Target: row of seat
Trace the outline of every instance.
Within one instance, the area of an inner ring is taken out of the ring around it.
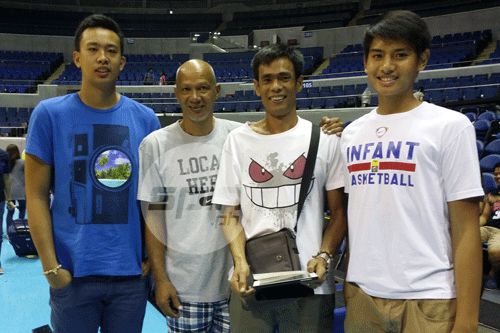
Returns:
[[[26,108],[4,107],[0,107],[0,127],[18,127],[26,125],[29,121],[32,110],[31,108]]]

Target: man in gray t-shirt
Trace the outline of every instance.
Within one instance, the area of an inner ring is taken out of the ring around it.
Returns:
[[[161,310],[167,315],[167,324],[170,332],[202,331],[211,332],[230,332],[228,307],[229,287],[227,279],[228,272],[232,264],[223,235],[218,224],[219,211],[211,202],[223,144],[228,133],[241,124],[231,121],[213,118],[213,105],[220,91],[212,67],[206,62],[199,60],[189,60],[177,70],[175,94],[183,112],[183,119],[171,125],[154,132],[145,138],[140,147],[140,169],[138,199],[142,201],[143,211],[147,221],[146,242],[155,285],[156,301]]]

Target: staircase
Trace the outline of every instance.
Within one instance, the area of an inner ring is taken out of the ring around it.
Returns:
[[[63,62],[49,77],[47,80],[45,80],[43,84],[50,84],[61,75],[64,71],[65,67],[65,63]]]
[[[480,62],[480,61],[489,59],[490,55],[490,54],[494,52],[496,48],[496,40],[495,40],[491,42],[486,47],[476,58],[472,63],[471,65],[473,66]]]
[[[328,57],[321,63],[311,75],[321,75],[324,69],[328,67],[330,63],[330,58]]]

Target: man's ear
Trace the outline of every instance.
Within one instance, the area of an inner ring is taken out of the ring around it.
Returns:
[[[303,86],[303,82],[304,78],[302,75],[297,78],[296,87],[296,91],[297,93],[301,92]]]
[[[430,51],[431,50],[427,49],[423,51],[419,58],[418,70],[420,71],[424,70],[430,58]]]
[[[126,58],[125,56],[121,56],[120,63],[120,72],[124,69],[126,62]]]
[[[79,51],[73,51],[72,55],[73,61],[76,67],[79,68],[81,67],[80,62],[80,55]]]
[[[216,92],[216,96],[219,97],[221,88],[220,84],[216,84],[215,87]]]
[[[259,85],[259,81],[255,79],[253,79],[254,89],[256,96],[259,96],[260,97]]]

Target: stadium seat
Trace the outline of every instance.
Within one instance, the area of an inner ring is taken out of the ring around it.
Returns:
[[[484,153],[489,155],[490,154],[500,154],[500,139],[495,139],[487,144],[484,148]]]
[[[492,172],[494,168],[494,166],[498,163],[500,163],[500,155],[498,154],[490,154],[480,159],[480,167],[482,172]]]
[[[484,143],[480,140],[476,140],[476,144],[478,152],[478,155],[481,156],[482,156],[484,148]]]
[[[490,121],[483,119],[481,120],[477,120],[474,122],[474,126],[476,133],[476,138],[482,140],[484,139],[487,132],[490,126]]]
[[[485,119],[491,122],[492,121],[496,120],[497,116],[496,116],[495,112],[490,111],[486,111],[478,115],[477,120]]]
[[[494,175],[491,173],[487,172],[483,172],[482,175],[482,185],[485,192],[486,193],[490,193],[496,190],[497,188],[497,186]]]
[[[472,112],[467,112],[466,111],[465,116],[467,116],[471,122],[474,122],[477,118],[476,114]]]
[[[334,313],[333,318],[334,316],[333,323],[333,328],[332,333],[344,333],[344,322],[346,314],[346,307],[340,307],[342,308],[338,308],[334,309]]]

